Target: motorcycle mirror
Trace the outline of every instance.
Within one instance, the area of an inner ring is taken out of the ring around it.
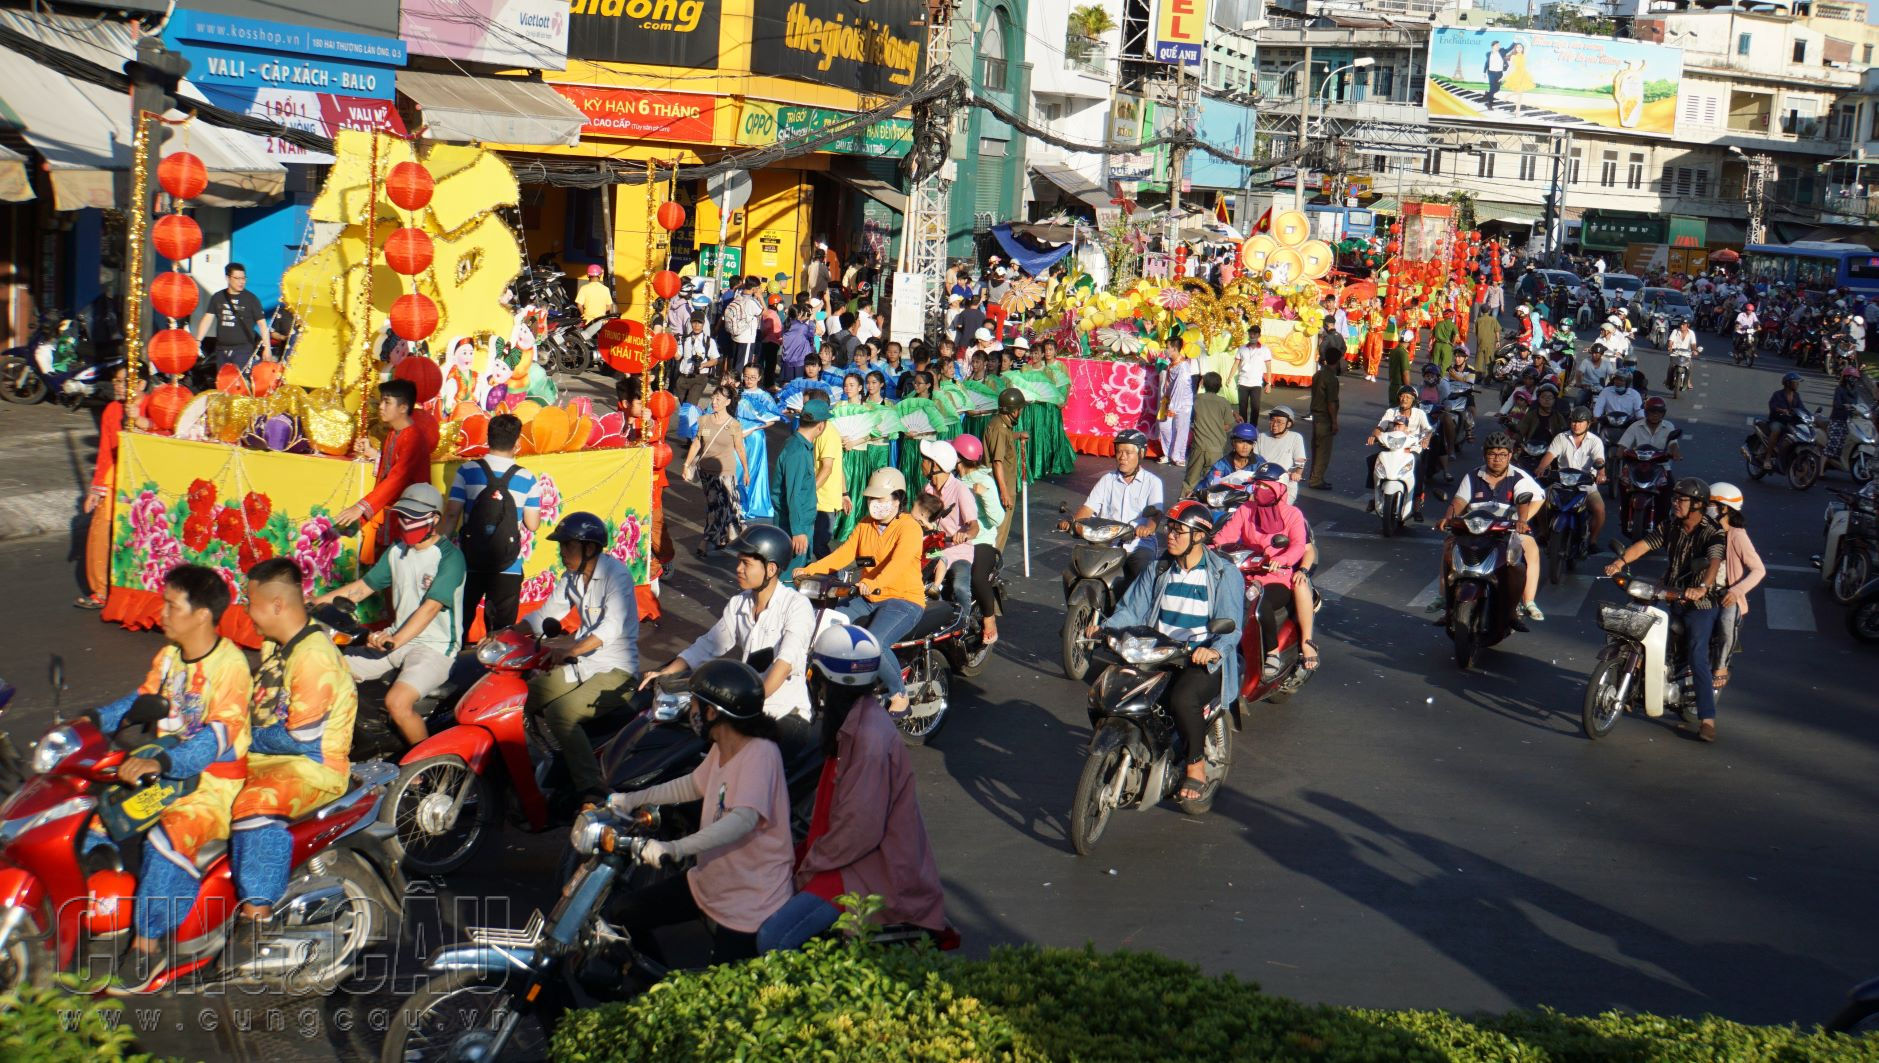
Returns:
[[[1270,541],[1273,549],[1278,550],[1286,549],[1290,544],[1289,536],[1282,534],[1277,534]]]
[[[54,724],[63,722],[59,709],[63,690],[65,686],[65,675],[62,655],[52,654],[49,661],[49,681],[53,690]]]
[[[1213,635],[1222,635],[1232,633],[1236,627],[1235,621],[1225,618],[1217,618],[1207,623],[1206,632]]]
[[[544,621],[542,631],[543,636],[550,638],[558,637],[564,633],[563,627],[560,621],[555,618],[550,618]]]
[[[873,568],[876,564],[876,560],[870,556],[861,556],[856,559],[855,564],[858,569],[864,569]]]
[[[1068,513],[1067,502],[1060,501],[1057,510],[1060,516]]]

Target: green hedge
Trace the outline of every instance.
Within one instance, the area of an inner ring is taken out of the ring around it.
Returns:
[[[43,1063],[48,1060],[124,1063],[140,1063],[152,1058],[137,1051],[134,1034],[117,1022],[123,1006],[116,1001],[97,1001],[58,990],[28,987],[0,994],[0,1063]]]
[[[1228,976],[1206,977],[1195,967],[1150,954],[1008,948],[981,960],[954,959],[926,949],[890,949],[818,941],[799,952],[771,954],[750,963],[673,976],[634,1001],[575,1013],[560,1025],[553,1042],[557,1063],[783,1061],[1122,1061],[1303,1060],[1345,1063],[1448,1061],[1459,1063],[1717,1063],[1728,1061],[1879,1063],[1879,1038],[1859,1039],[1790,1027],[1752,1027],[1713,1018],[1681,1019],[1614,1013],[1585,1019],[1548,1011],[1468,1018],[1442,1012],[1393,1012],[1306,1005],[1261,993],[1255,985]]]

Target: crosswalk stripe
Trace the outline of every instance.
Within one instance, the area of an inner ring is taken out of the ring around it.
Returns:
[[[1314,587],[1327,598],[1340,597],[1348,593],[1383,567],[1383,561],[1351,559],[1338,562],[1313,580]]]
[[[1763,610],[1769,629],[1774,630],[1812,632],[1816,630],[1811,602],[1807,592],[1794,590],[1762,589]]]
[[[1424,610],[1431,603],[1437,600],[1440,589],[1440,579],[1431,581],[1409,600],[1407,606],[1411,611]]]
[[[1536,600],[1544,612],[1561,616],[1576,616],[1594,584],[1593,576],[1577,573],[1567,575],[1558,586],[1546,585],[1543,580]]]

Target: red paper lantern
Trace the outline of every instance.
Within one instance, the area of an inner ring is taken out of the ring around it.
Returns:
[[[659,225],[668,232],[673,232],[684,226],[686,219],[686,211],[681,205],[673,201],[667,201],[659,206],[656,217]]]
[[[652,287],[655,294],[660,298],[669,300],[676,296],[681,288],[681,279],[676,272],[669,270],[661,270],[654,274],[652,280]]]
[[[232,395],[251,395],[251,390],[239,367],[231,363],[222,365],[217,372],[215,387],[217,391]]]
[[[397,206],[405,210],[414,211],[422,208],[430,202],[434,189],[434,180],[425,167],[416,162],[406,161],[396,165],[389,171],[385,183],[386,196]]]
[[[434,248],[431,238],[422,230],[411,227],[403,227],[392,232],[385,243],[384,255],[386,262],[395,272],[405,275],[414,275],[423,271],[431,265],[434,255]]]
[[[207,189],[208,177],[206,166],[197,155],[185,151],[175,153],[163,158],[158,165],[158,181],[163,190],[177,200],[193,199]]]
[[[654,419],[662,422],[670,418],[676,410],[678,404],[675,396],[672,392],[662,389],[651,393],[646,400],[647,410]]]
[[[659,472],[668,466],[672,457],[672,450],[669,444],[662,441],[651,445],[654,472]]]
[[[199,347],[195,337],[185,328],[170,328],[158,332],[150,339],[147,350],[150,363],[159,372],[173,376],[187,372],[193,367],[199,356]]]
[[[160,274],[150,282],[149,292],[151,303],[160,314],[169,319],[176,320],[188,318],[198,304],[199,294],[194,281],[188,275],[172,271]]]
[[[146,410],[154,428],[163,433],[172,432],[181,413],[193,397],[188,388],[173,383],[154,388],[147,400]]]
[[[442,376],[440,368],[426,356],[409,355],[398,363],[393,373],[394,378],[411,382],[416,386],[418,403],[422,405],[429,402],[436,397],[441,388]]]
[[[650,342],[650,349],[651,359],[654,364],[672,359],[676,355],[677,343],[674,337],[668,333],[658,333],[653,336]]]
[[[202,246],[203,238],[200,226],[193,218],[180,214],[167,214],[157,220],[151,231],[151,242],[160,255],[172,261],[180,261],[192,257]]]
[[[411,293],[399,297],[393,304],[388,315],[392,329],[401,339],[414,342],[428,337],[435,329],[439,321],[439,313],[435,304],[430,298],[420,293]]]

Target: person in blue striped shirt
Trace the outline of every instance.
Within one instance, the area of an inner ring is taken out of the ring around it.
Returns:
[[[442,533],[457,541],[467,563],[461,612],[466,632],[480,601],[484,606],[485,631],[491,633],[514,626],[518,614],[526,548],[540,524],[540,488],[537,476],[515,462],[514,454],[523,425],[513,414],[502,414],[490,419],[487,431],[489,452],[485,458],[465,462],[458,468],[448,493]],[[507,490],[509,498],[505,507],[494,499],[480,510],[477,503],[492,483]],[[492,523],[511,506],[516,524],[513,537]]]

